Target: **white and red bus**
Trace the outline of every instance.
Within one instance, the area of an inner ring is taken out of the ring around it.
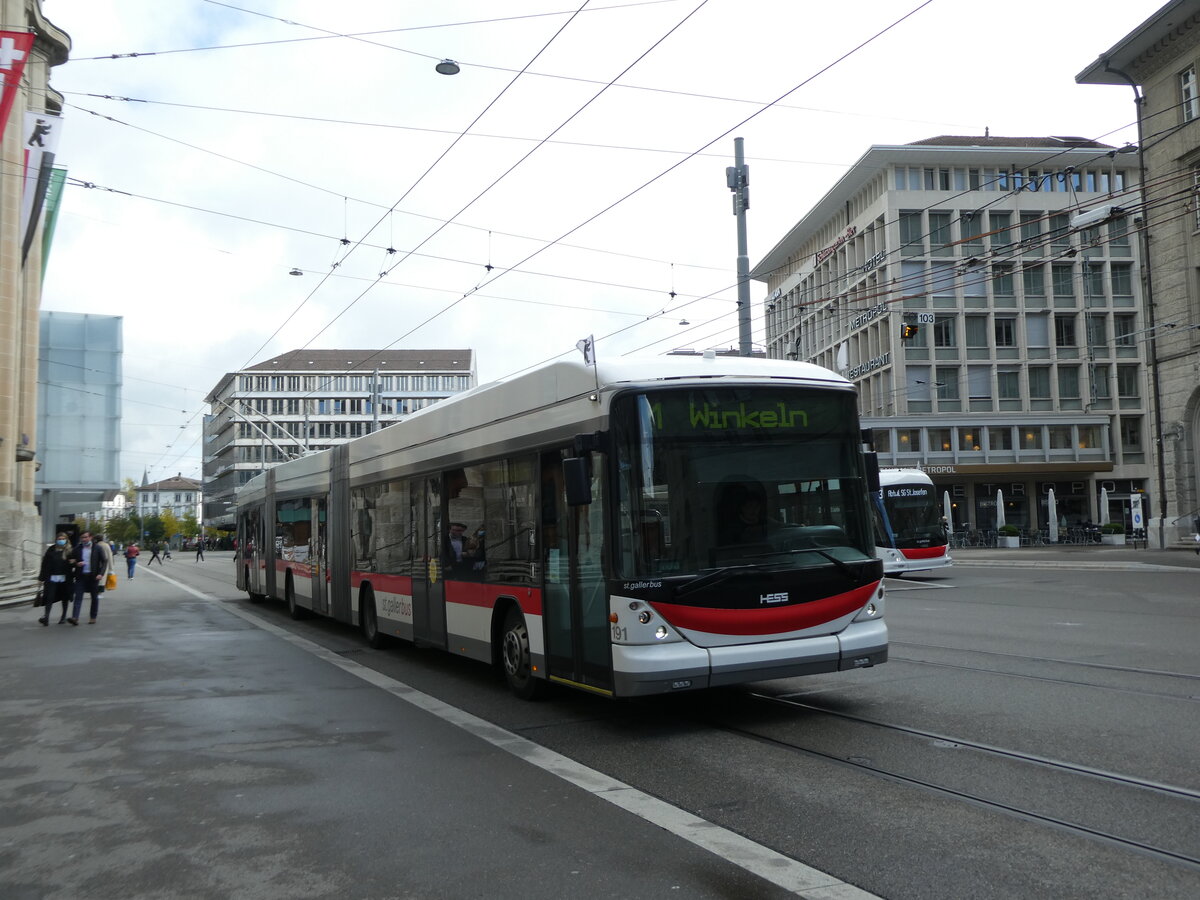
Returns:
[[[282,598],[295,618],[315,613],[360,627],[373,647],[398,638],[497,665],[516,694],[531,698],[552,682],[619,698],[874,666],[888,659],[882,574],[871,536],[871,492],[877,488],[877,464],[862,447],[853,385],[828,370],[803,363],[707,355],[603,362],[562,361],[454,396],[363,438],[272,468],[249,481],[238,494],[238,585],[254,599]]]
[[[943,519],[943,508],[938,500],[933,482],[925,472],[915,469],[883,469],[880,473],[880,490],[876,497],[876,554],[883,561],[885,574],[898,574],[934,569],[952,565],[953,561],[949,551],[947,523]]]

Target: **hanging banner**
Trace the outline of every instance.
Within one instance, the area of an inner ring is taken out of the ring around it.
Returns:
[[[0,84],[2,88],[0,95],[0,140],[2,140],[11,110],[14,103],[26,62],[34,41],[34,33],[26,32],[0,31]]]
[[[22,262],[23,264],[33,243],[43,203],[49,184],[59,137],[62,118],[44,113],[25,112],[24,177],[21,212],[22,248]]]
[[[52,170],[45,202],[45,217],[42,238],[42,264],[41,277],[44,282],[47,263],[55,229],[63,191],[67,170],[63,168],[56,167]]]

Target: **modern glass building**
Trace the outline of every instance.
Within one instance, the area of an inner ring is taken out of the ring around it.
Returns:
[[[119,467],[120,458],[122,367],[122,317],[42,311],[39,320],[40,338],[37,399],[39,450],[35,481],[42,520],[42,541],[52,541],[59,522],[72,521],[78,515],[97,515],[103,502],[113,500],[121,486]]]

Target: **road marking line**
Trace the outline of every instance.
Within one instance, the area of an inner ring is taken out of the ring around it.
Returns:
[[[876,900],[880,898],[656,798],[611,777],[425,693],[256,616],[227,601],[192,588],[162,573],[160,577],[199,599],[218,602],[221,608],[249,623],[465,731],[667,831],[755,875],[808,900]]]

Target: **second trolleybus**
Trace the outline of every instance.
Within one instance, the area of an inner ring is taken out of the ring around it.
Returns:
[[[948,524],[943,518],[943,510],[932,481],[926,473],[917,469],[883,469],[880,473],[880,490],[875,496],[876,553],[883,562],[885,574],[900,574],[946,567],[953,563],[948,544],[949,539]]]
[[[873,552],[871,492],[878,489],[878,467],[862,447],[854,386],[836,374],[810,364],[705,355],[603,362],[562,361],[454,396],[367,436],[272,468],[250,480],[238,493],[238,585],[255,599],[281,598],[295,618],[315,613],[360,627],[373,647],[397,638],[495,664],[518,696],[532,698],[552,682],[619,698],[869,667],[886,661],[888,652],[881,564]]]

